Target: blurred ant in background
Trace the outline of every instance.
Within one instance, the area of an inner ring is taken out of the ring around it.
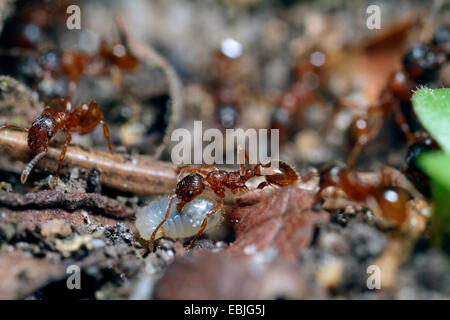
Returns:
[[[280,144],[284,144],[288,141],[294,130],[297,130],[298,124],[302,122],[301,118],[303,115],[303,109],[314,102],[318,102],[320,106],[325,106],[326,102],[323,97],[323,93],[319,90],[321,86],[322,70],[326,62],[326,55],[319,50],[310,52],[309,58],[303,58],[295,65],[295,74],[296,80],[293,85],[278,98],[276,104],[277,106],[273,112],[271,122],[271,129],[279,129]]]
[[[98,51],[93,55],[89,55],[84,53],[73,51],[48,50],[40,53],[24,51],[12,50],[6,50],[5,55],[9,54],[19,56],[25,59],[21,65],[21,74],[24,74],[32,84],[34,91],[44,79],[52,79],[61,75],[65,76],[69,80],[67,97],[71,98],[75,91],[77,83],[82,76],[98,76],[111,73],[115,68],[123,72],[132,72],[137,68],[138,64],[137,59],[130,55],[122,44],[118,43],[111,45],[102,42]]]
[[[108,43],[101,41],[98,50],[92,54],[67,50],[54,49],[58,44],[57,34],[58,28],[66,28],[65,23],[67,16],[65,10],[70,3],[65,1],[55,4],[45,1],[41,3],[29,2],[17,8],[15,15],[10,19],[15,23],[7,23],[0,39],[0,53],[6,58],[5,63],[1,64],[2,73],[13,74],[18,71],[27,81],[34,90],[38,89],[39,84],[46,80],[64,76],[68,79],[68,90],[66,96],[72,97],[76,88],[76,84],[82,76],[98,76],[106,74],[118,75],[117,71],[128,72],[134,71],[138,65],[137,59],[133,57],[121,43]]]
[[[91,56],[79,52],[71,51],[65,51],[61,53],[60,61],[60,68],[69,80],[69,92],[68,96],[71,97],[73,94],[77,83],[82,76],[97,76],[111,73],[111,69],[116,68],[122,72],[132,72],[138,67],[138,60],[128,52],[124,45],[117,43],[110,45],[102,41],[98,52]]]
[[[380,215],[401,225],[406,221],[408,212],[406,204],[411,198],[410,193],[405,188],[395,185],[396,182],[391,171],[381,170],[381,177],[379,182],[368,183],[360,179],[357,172],[348,168],[341,164],[331,163],[323,166],[320,171],[319,190],[316,195],[316,203],[320,203],[320,196],[322,191],[331,186],[341,189],[347,197],[354,201],[364,203],[373,210],[376,215]]]
[[[221,47],[213,53],[213,64],[212,68],[213,88],[215,103],[215,110],[218,121],[222,128],[227,129],[236,127],[239,116],[239,112],[238,107],[242,93],[246,80],[242,74],[242,57],[243,51],[242,44],[235,40],[230,38],[226,38],[221,43]]]
[[[404,113],[401,108],[401,102],[409,103],[412,96],[413,90],[417,85],[428,83],[434,81],[439,67],[448,61],[450,38],[448,29],[441,29],[436,31],[430,43],[417,45],[407,52],[403,58],[403,69],[392,74],[387,85],[382,91],[379,97],[377,104],[371,106],[365,113],[354,118],[349,129],[350,138],[354,145],[347,161],[348,166],[353,166],[362,150],[379,133],[384,119],[393,112],[396,120],[400,128],[404,133],[409,143],[415,143],[423,139],[412,132]]]

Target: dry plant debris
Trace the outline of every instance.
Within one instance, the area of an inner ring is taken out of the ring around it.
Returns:
[[[275,190],[268,188],[262,191],[249,193],[244,195],[237,199],[230,216],[230,220],[236,233],[236,241],[226,250],[242,254],[258,252],[272,246],[278,249],[283,256],[289,259],[295,259],[301,250],[311,243],[315,228],[320,224],[329,222],[329,214],[324,211],[316,211],[312,209],[315,199],[315,193],[293,186]]]
[[[97,210],[108,216],[118,218],[125,218],[134,216],[134,211],[117,201],[107,197],[96,194],[68,194],[56,191],[43,191],[35,193],[29,193],[24,195],[12,193],[0,192],[0,206],[20,209],[24,209],[32,207],[37,208],[43,208],[48,207],[53,208],[57,207],[62,209],[73,210],[82,208],[86,209]]]

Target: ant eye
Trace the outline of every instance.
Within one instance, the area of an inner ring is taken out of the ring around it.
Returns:
[[[187,195],[188,197],[192,197],[193,193],[191,190],[187,192]]]
[[[52,131],[48,131],[47,136],[49,138],[51,138],[53,136],[53,132]]]

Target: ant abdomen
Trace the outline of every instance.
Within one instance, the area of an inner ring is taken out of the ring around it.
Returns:
[[[177,210],[176,206],[172,206],[168,218],[157,231],[155,238],[167,237],[173,239],[179,239],[191,237],[197,234],[207,213],[216,206],[216,202],[205,198],[197,198],[186,204],[181,211]],[[151,202],[148,206],[141,208],[136,215],[136,227],[144,240],[149,240],[157,226],[163,221],[169,204],[170,198],[163,198]],[[207,219],[206,231],[218,225],[222,221],[220,209]]]
[[[298,175],[292,167],[283,162],[279,162],[278,169],[275,169],[273,174],[269,174],[265,176],[267,183],[281,187],[293,184],[298,178]],[[270,162],[269,164],[264,166],[265,167],[270,167]]]
[[[409,196],[407,192],[401,188],[395,187],[386,186],[380,188],[375,196],[375,199],[383,215],[391,220],[396,221],[399,225],[403,224],[407,217],[407,208],[406,204],[409,200]]]

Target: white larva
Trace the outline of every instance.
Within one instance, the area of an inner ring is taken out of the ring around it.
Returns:
[[[178,199],[174,200],[169,217],[158,231],[155,238],[167,237],[173,239],[177,239],[191,237],[197,234],[206,215],[210,210],[214,208],[217,203],[209,199],[203,198],[196,198],[185,205],[182,210],[181,214],[177,211],[176,206]],[[139,232],[141,237],[146,240],[150,239],[152,233],[158,225],[163,220],[167,210],[169,198],[163,198],[150,202],[149,205],[142,208],[137,212],[135,225]],[[222,219],[220,209],[216,213],[209,218],[206,226],[205,231],[210,229],[220,223]]]

